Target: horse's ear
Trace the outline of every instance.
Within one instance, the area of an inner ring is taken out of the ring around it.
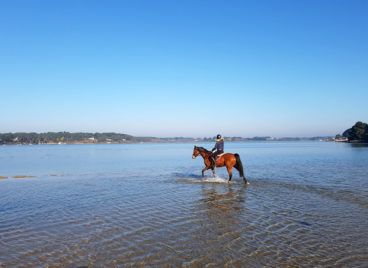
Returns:
[[[197,148],[196,144],[195,146],[194,144],[194,148]]]

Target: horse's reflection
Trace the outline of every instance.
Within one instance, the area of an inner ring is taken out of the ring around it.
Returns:
[[[231,214],[236,214],[240,212],[244,198],[242,195],[244,190],[244,186],[240,188],[243,190],[235,191],[232,185],[220,185],[224,187],[216,187],[216,186],[208,188],[207,186],[202,188],[203,197],[202,201],[207,207],[210,213],[225,213],[228,217],[230,213]]]
[[[190,253],[194,256],[206,263],[210,262],[224,265],[224,251],[231,251],[240,246],[236,243],[241,243],[242,232],[241,223],[242,215],[244,212],[244,202],[245,192],[247,188],[243,186],[239,188],[238,185],[224,184],[201,185],[202,198],[196,202],[193,211],[193,216],[196,220],[194,221],[196,225],[193,232],[191,241],[192,245],[196,250]]]
[[[240,228],[236,225],[240,223],[239,217],[243,211],[244,203],[245,187],[241,187],[240,189],[236,189],[231,185],[213,185],[209,186],[203,186],[202,191],[203,197],[198,205],[202,208],[199,211],[203,214],[199,217],[204,221],[203,224],[223,231],[224,232],[232,231],[233,228]]]

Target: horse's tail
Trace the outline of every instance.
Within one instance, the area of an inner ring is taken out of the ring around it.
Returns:
[[[242,162],[240,158],[239,154],[235,153],[237,154],[234,154],[234,155],[236,159],[236,163],[234,167],[239,171],[240,177],[242,177],[245,183],[248,183],[244,175],[244,171]]]

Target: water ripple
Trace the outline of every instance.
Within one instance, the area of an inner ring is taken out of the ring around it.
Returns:
[[[360,158],[353,171],[344,165],[347,158],[329,159],[319,165],[327,152],[314,152],[315,162],[308,153],[314,146],[305,147],[307,155],[302,165],[298,165],[300,150],[290,156],[288,150],[267,151],[267,158],[263,158],[262,143],[253,154],[254,158],[246,159],[248,147],[243,152],[242,158],[249,173],[250,186],[246,186],[238,176],[234,176],[231,184],[227,182],[226,172],[218,171],[219,178],[200,177],[200,167],[178,155],[173,165],[172,153],[163,152],[163,158],[150,157],[142,160],[136,155],[134,161],[129,161],[125,155],[119,155],[129,163],[121,168],[118,162],[107,173],[101,168],[90,171],[83,169],[33,173],[20,170],[17,174],[35,174],[36,178],[21,180],[6,179],[0,181],[0,267],[147,267],[263,267],[365,267],[368,260],[368,214],[366,182],[360,178],[366,174],[364,158]],[[337,162],[342,174],[335,175]],[[283,153],[282,161],[273,157]],[[118,153],[109,147],[108,153]],[[152,167],[144,161],[152,161]],[[109,158],[103,158],[105,164]],[[355,183],[347,183],[355,179]],[[349,180],[345,179],[350,174]]]

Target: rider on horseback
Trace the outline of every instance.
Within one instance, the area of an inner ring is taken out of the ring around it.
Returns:
[[[218,134],[216,138],[216,143],[213,149],[212,150],[212,164],[215,168],[216,164],[216,160],[217,156],[223,153],[224,153],[224,140],[220,134]]]

